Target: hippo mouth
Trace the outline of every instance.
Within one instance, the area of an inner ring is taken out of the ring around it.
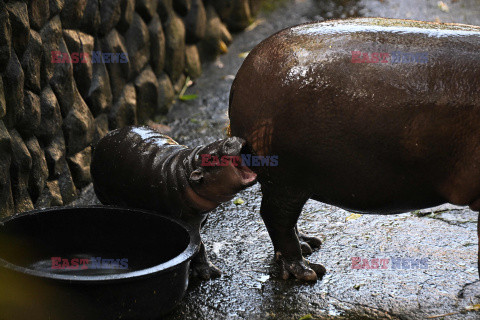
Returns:
[[[242,164],[237,165],[239,166],[235,166],[236,171],[239,176],[240,176],[242,184],[243,185],[247,187],[252,185],[256,183],[257,174],[248,167]],[[240,158],[242,153],[247,152],[247,148],[248,149],[246,140],[242,139],[240,151],[238,155]]]
[[[246,186],[250,186],[254,184],[256,182],[257,174],[251,170],[251,169],[246,166],[242,165],[239,165],[235,167],[237,174],[240,176],[242,185]]]

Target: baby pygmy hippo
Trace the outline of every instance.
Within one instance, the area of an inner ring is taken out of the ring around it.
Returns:
[[[233,198],[236,193],[255,183],[257,175],[246,166],[229,164],[222,166],[202,166],[202,155],[238,157],[246,141],[236,137],[219,140],[205,146],[199,146],[191,149],[179,144],[169,137],[147,127],[137,127],[131,126],[112,131],[99,141],[95,148],[91,165],[91,173],[96,194],[102,204],[132,207],[151,210],[180,219],[199,231],[206,219],[208,213],[220,204]],[[218,276],[222,273],[208,259],[202,242],[199,252],[192,261],[193,274],[204,279]]]

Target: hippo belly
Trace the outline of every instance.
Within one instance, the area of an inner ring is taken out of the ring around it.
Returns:
[[[433,206],[447,202],[459,205],[470,205],[473,210],[480,210],[480,27],[378,18],[367,18],[304,24],[283,30],[263,41],[252,50],[240,69],[231,88],[229,115],[232,135],[244,138],[251,152],[258,155],[278,155],[278,167],[252,167],[258,174],[263,194],[261,214],[272,239],[277,257],[288,273],[305,280],[316,280],[315,272],[302,263],[296,228],[296,221],[305,202],[310,198],[351,210],[370,213],[396,213]],[[399,53],[405,57],[420,56],[424,59],[398,59]],[[311,268],[320,273],[325,270],[312,264]]]

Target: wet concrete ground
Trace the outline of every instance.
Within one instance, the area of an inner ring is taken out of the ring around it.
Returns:
[[[344,319],[480,319],[480,311],[469,311],[476,304],[480,304],[477,265],[477,243],[476,226],[477,214],[467,209],[450,206],[391,216],[372,215],[351,216],[350,212],[310,200],[305,207],[299,222],[300,231],[323,237],[324,245],[309,257],[310,261],[323,264],[327,269],[326,277],[314,284],[307,284],[293,280],[283,281],[275,277],[275,269],[272,261],[273,247],[259,214],[261,194],[258,184],[237,195],[246,202],[238,206],[231,202],[224,204],[212,212],[202,234],[212,261],[224,271],[222,278],[206,281],[192,280],[184,300],[166,319]],[[307,21],[354,16],[377,16],[463,23],[480,25],[480,0],[445,1],[449,11],[440,8],[436,0],[422,1],[370,1],[330,1],[298,0],[288,2],[274,11],[260,17],[261,23],[252,31],[244,32],[236,36],[228,54],[205,66],[203,75],[186,93],[197,93],[199,98],[186,102],[177,102],[168,116],[167,123],[172,129],[171,136],[181,143],[191,146],[207,143],[226,136],[224,129],[228,122],[227,112],[229,90],[234,77],[243,60],[241,53],[250,51],[258,42],[282,28]],[[421,269],[392,269],[391,261],[388,269],[352,269],[352,257],[371,258],[396,258],[427,259],[427,268]],[[90,187],[78,203],[94,203]]]

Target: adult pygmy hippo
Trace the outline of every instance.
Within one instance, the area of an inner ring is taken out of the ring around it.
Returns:
[[[207,154],[218,157],[227,156],[239,156],[245,141],[239,138],[229,138],[191,149],[177,143],[169,137],[147,127],[125,127],[110,132],[98,142],[95,148],[91,165],[91,173],[96,195],[103,204],[133,207],[152,210],[168,215],[179,218],[198,230],[205,221],[207,214],[221,203],[229,200],[239,191],[255,183],[256,174],[244,166],[201,166],[201,155]],[[220,275],[220,270],[209,262],[202,242],[199,252],[192,261],[193,274],[205,279]]]
[[[321,265],[306,262],[302,256],[296,224],[303,206],[310,198],[356,212],[390,214],[434,206],[447,202],[459,205],[469,205],[472,210],[480,211],[480,27],[455,24],[444,24],[395,19],[364,18],[303,24],[283,30],[264,40],[251,51],[238,72],[231,89],[229,110],[231,134],[246,140],[251,152],[258,155],[278,155],[278,166],[251,168],[257,173],[263,194],[261,214],[273,243],[276,258],[282,268],[282,274],[285,279],[291,274],[301,280],[315,280],[326,271]],[[414,54],[422,59],[391,59],[399,52]],[[320,241],[300,235],[301,239],[318,246]]]

